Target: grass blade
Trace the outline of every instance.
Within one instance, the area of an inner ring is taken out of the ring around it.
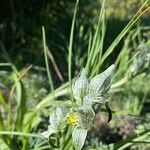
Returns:
[[[0,131],[0,135],[9,135],[22,136],[28,137],[41,138],[45,138],[43,135],[39,134],[27,133],[21,132],[17,132],[13,131],[15,132],[11,131]]]
[[[113,52],[115,48],[121,40],[126,34],[133,26],[142,15],[147,11],[148,11],[148,10],[150,7],[146,8],[141,14],[141,12],[144,6],[147,4],[148,0],[146,0],[142,6],[140,8],[133,18],[131,20],[122,31],[110,46],[107,51],[106,51],[102,57],[102,58],[96,67],[95,73],[96,71],[97,73],[97,71],[101,66],[107,57]]]
[[[72,68],[72,58],[73,44],[74,30],[75,22],[77,11],[79,0],[77,0],[76,3],[73,17],[71,29],[70,36],[69,47],[68,51],[69,49],[68,60],[68,77],[70,85],[71,95],[72,100],[73,100],[72,87],[72,76],[71,74],[72,70],[71,72]]]
[[[43,43],[44,53],[45,62],[47,71],[47,74],[50,86],[52,92],[53,90],[54,92],[54,87],[51,74],[48,62],[48,58],[47,51],[46,41],[45,30],[43,26],[42,27]]]

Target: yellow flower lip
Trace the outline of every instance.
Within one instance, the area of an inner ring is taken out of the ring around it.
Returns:
[[[67,118],[67,123],[70,124],[76,124],[78,121],[78,113],[76,112],[72,112],[72,114],[71,112]]]

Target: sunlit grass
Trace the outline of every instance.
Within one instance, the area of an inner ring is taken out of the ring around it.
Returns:
[[[40,134],[48,123],[47,118],[49,115],[49,108],[59,106],[69,107],[76,105],[72,102],[71,105],[69,100],[75,101],[72,95],[72,84],[76,77],[73,76],[73,59],[77,54],[73,52],[73,46],[76,41],[74,40],[75,32],[75,25],[77,18],[77,13],[79,1],[77,0],[73,17],[67,54],[68,58],[68,70],[67,74],[68,80],[60,86],[58,87],[54,85],[53,79],[48,60],[48,52],[44,27],[42,27],[42,34],[44,57],[40,59],[44,59],[47,73],[48,81],[51,90],[47,96],[43,98],[32,108],[27,105],[28,100],[26,96],[28,94],[24,85],[23,79],[32,69],[32,65],[20,71],[16,68],[1,42],[0,43],[7,60],[5,63],[0,63],[1,72],[4,70],[9,70],[10,74],[4,78],[9,78],[12,84],[7,84],[8,96],[5,96],[3,92],[0,91],[0,105],[2,113],[0,115],[0,142],[9,149],[14,149],[18,148],[23,150],[32,148],[39,149],[50,149],[54,146]],[[143,14],[147,12],[149,8],[145,8],[145,6],[148,2],[148,0],[144,2],[135,15],[105,52],[104,49],[104,42],[106,34],[106,22],[107,24],[105,13],[105,0],[104,0],[100,11],[98,21],[96,25],[96,30],[89,33],[87,33],[89,41],[88,42],[87,50],[85,50],[86,60],[84,65],[79,69],[85,68],[87,71],[90,78],[102,72],[103,68],[107,65],[107,58],[111,58],[111,54],[115,53],[115,49],[119,42],[124,39],[124,45],[119,54],[115,62],[116,68],[113,78],[112,85],[110,91],[111,98],[110,99],[116,102],[119,101],[117,106],[113,107],[110,102],[111,109],[114,114],[120,116],[129,114],[136,115],[140,118],[141,113],[149,92],[148,84],[144,89],[141,84],[136,84],[139,75],[139,79],[144,81],[144,78],[149,81],[148,73],[144,70],[146,72],[141,72],[135,76],[130,76],[130,68],[139,53],[139,50],[134,52],[133,49],[136,48],[138,49],[138,45],[143,41],[141,34],[143,27],[138,26],[138,27],[132,30],[132,28]],[[113,149],[124,149],[136,143],[144,141],[149,136],[150,132],[148,129],[130,138],[114,144],[109,145]],[[68,148],[73,149],[72,142],[69,140],[71,131],[68,127],[66,130],[66,135],[61,136],[67,141],[62,147],[67,150]],[[102,107],[102,111],[107,112],[111,116],[111,111],[108,104]],[[119,102],[125,106],[121,109]],[[134,98],[134,104],[131,100],[130,97]],[[130,92],[136,93],[136,96]],[[135,88],[131,88],[134,84]],[[141,94],[143,98],[141,101]],[[122,102],[123,99],[126,102]]]

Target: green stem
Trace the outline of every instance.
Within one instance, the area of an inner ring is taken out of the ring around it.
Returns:
[[[126,76],[117,82],[113,84],[112,83],[111,89],[114,89],[119,87],[123,85],[127,82],[128,82],[128,77]]]
[[[65,140],[63,144],[63,148],[61,149],[66,150],[68,150],[68,148],[71,149],[71,147],[69,147],[71,141],[72,131],[72,127],[70,125],[68,128],[67,134]]]
[[[23,133],[23,132],[7,131],[0,131],[0,135],[10,135],[21,136],[30,137],[39,138],[43,138],[45,137],[39,134]]]
[[[45,30],[43,26],[42,27],[43,41],[44,55],[46,67],[47,73],[48,78],[50,86],[52,93],[54,90],[54,88],[51,74],[48,62],[47,50],[46,41]],[[54,93],[53,92],[53,94],[54,94]]]
[[[133,137],[123,141],[119,142],[115,147],[115,149],[119,150],[123,150],[127,148],[133,144],[135,143],[133,142],[137,142],[142,140],[150,136],[150,130],[148,130],[143,132],[139,134],[138,134]]]
[[[79,0],[77,0],[76,3],[73,17],[71,29],[70,35],[69,48],[68,64],[68,74],[70,86],[71,94],[72,102],[73,100],[72,87],[71,89],[72,85],[72,74],[71,76],[72,68],[72,54],[73,44],[74,30],[76,15],[78,6]]]
[[[36,107],[38,109],[40,109],[44,107],[49,106],[49,103],[51,103],[51,100],[54,99],[53,93],[50,94],[41,101]],[[62,96],[67,95],[70,93],[69,90],[69,88],[66,88],[57,92],[55,92],[55,98]]]

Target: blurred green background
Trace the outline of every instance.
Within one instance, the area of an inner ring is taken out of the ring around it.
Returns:
[[[21,69],[32,64],[32,68],[26,76],[24,76],[22,80],[27,94],[27,114],[33,111],[35,106],[41,101],[49,96],[50,90],[45,65],[42,34],[42,26],[45,27],[47,45],[50,51],[51,59],[49,63],[55,88],[64,84],[68,80],[68,48],[72,21],[76,0],[71,0],[0,0],[0,63],[5,63],[10,62],[15,65],[17,69],[22,71]],[[111,55],[112,56],[107,58],[100,71],[109,66],[110,64],[115,63],[118,65],[113,80],[113,89],[111,92],[111,97],[112,101],[111,106],[112,110],[117,111],[113,114],[113,118],[109,126],[106,122],[107,118],[105,111],[97,116],[93,127],[88,136],[84,147],[105,149],[107,144],[115,143],[121,140],[125,140],[140,132],[150,130],[150,86],[150,79],[148,66],[146,71],[141,69],[140,75],[132,79],[127,80],[125,84],[123,80],[130,69],[134,55],[136,55],[140,45],[143,41],[147,47],[148,51],[150,50],[150,12],[149,10],[141,16],[141,17],[131,29],[128,33],[119,43]],[[96,30],[99,13],[102,4],[102,0],[80,0],[75,25],[72,64],[72,77],[76,76],[80,71],[86,65],[88,44],[89,40],[89,35]],[[106,32],[103,45],[103,53],[105,52],[123,29],[136,13],[145,0],[106,0]],[[9,94],[15,81],[13,78],[14,72],[6,66],[2,66],[0,72],[0,105],[4,99],[8,105],[9,103]],[[33,122],[32,127],[28,130],[24,129],[18,131],[30,132],[40,132],[47,128],[49,112],[49,108],[42,108],[42,112],[38,113]],[[29,140],[28,141],[31,148],[41,146],[43,141]],[[16,100],[16,96],[14,93],[14,98],[12,102],[10,102],[11,108],[11,112],[15,112],[17,103]],[[12,146],[14,150],[16,148],[12,143],[17,139],[6,138],[5,143]],[[146,150],[150,149],[149,144],[142,144],[138,148],[140,150]],[[14,129],[19,130],[13,126],[9,125],[11,121],[8,119],[8,131]],[[59,98],[67,100],[68,93]],[[18,138],[16,143],[21,147],[21,140]],[[56,73],[55,65],[58,69],[61,77]],[[2,106],[0,107],[0,111],[5,113]],[[134,145],[131,149],[137,149]],[[122,81],[118,85],[118,81]],[[54,57],[54,62],[51,61]],[[144,7],[147,8],[148,4]],[[3,116],[2,119],[7,117]],[[142,67],[144,68],[145,63]]]
[[[4,1],[6,0],[1,0],[0,5],[0,39],[1,45],[0,52],[3,46],[10,56],[12,60],[15,65],[20,68],[24,66],[28,63],[41,66],[43,65],[43,59],[40,57],[43,56],[43,52],[41,44],[42,38],[41,26],[43,25],[46,30],[46,35],[48,47],[51,49],[52,53],[57,61],[61,61],[66,65],[66,59],[67,47],[69,39],[70,30],[72,17],[74,9],[75,0],[13,0]],[[105,44],[105,48],[107,48],[127,23],[133,16],[144,1],[145,0],[123,0],[118,2],[118,0],[107,1],[106,7],[107,21],[107,30]],[[76,30],[82,25],[84,25],[84,35],[90,28],[94,28],[94,24],[98,17],[99,10],[101,6],[101,0],[97,1],[88,0],[84,1],[80,1],[77,17]],[[141,23],[148,24],[149,22],[149,15],[147,12],[142,19],[145,19]],[[81,44],[85,44],[81,50],[84,52],[84,48],[86,48],[86,43],[81,43],[78,39],[78,48]],[[5,58],[5,54],[1,53],[0,58],[2,62]],[[78,38],[78,33],[77,35],[74,35]],[[76,31],[77,33],[80,31]],[[63,70],[66,68],[62,68]]]

